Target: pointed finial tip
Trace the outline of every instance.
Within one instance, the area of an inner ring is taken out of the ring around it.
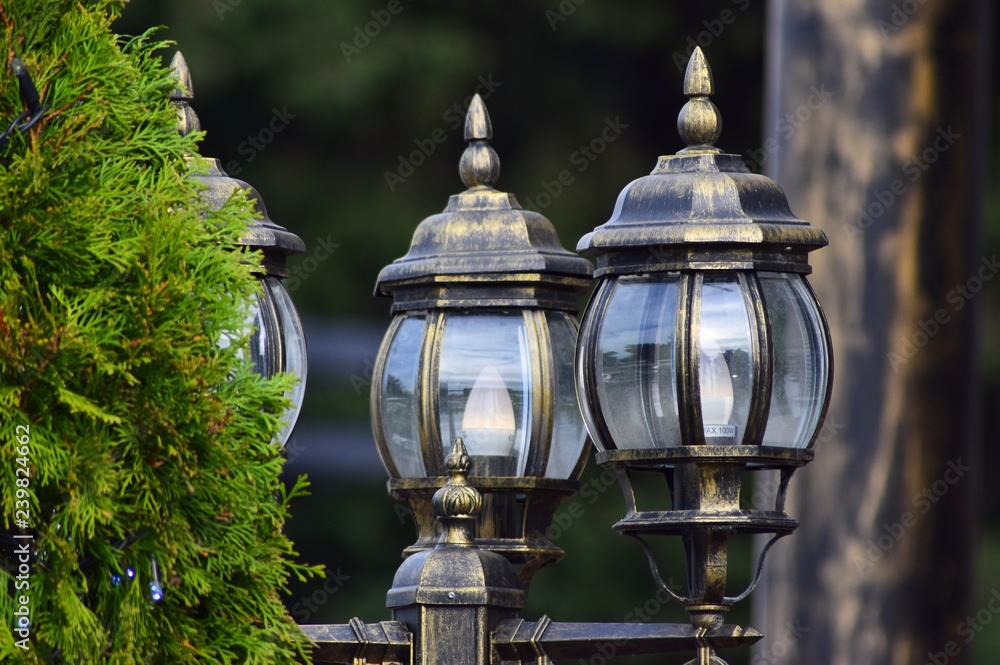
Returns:
[[[712,74],[703,50],[698,45],[691,54],[685,73],[684,82],[684,94],[689,97],[700,96],[711,96],[714,92],[714,84]]]
[[[464,441],[461,437],[456,437],[455,441],[446,459],[446,468],[451,472],[458,472],[467,473],[470,467],[471,463]]]
[[[464,132],[465,141],[484,140],[491,140],[493,136],[491,122],[488,112],[480,95],[477,92],[473,97],[468,108]]]
[[[690,98],[681,110],[677,120],[678,131],[688,147],[680,152],[685,153],[718,153],[722,151],[712,145],[721,136],[722,120],[718,109],[708,97],[714,93],[713,77],[701,47],[696,47],[690,57],[684,77],[684,94]]]
[[[493,136],[491,120],[482,99],[479,94],[475,94],[468,108],[467,113],[464,135],[469,144],[462,156],[460,164],[460,174],[463,181],[469,189],[483,187],[492,188],[498,179],[500,171],[499,157],[488,142]]]
[[[182,100],[194,100],[193,88],[190,70],[186,61],[181,51],[177,51],[174,55],[171,61],[170,66],[171,73],[176,80],[178,85],[177,89],[171,94],[171,99]]]

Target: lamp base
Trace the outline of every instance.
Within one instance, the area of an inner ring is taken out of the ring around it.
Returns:
[[[467,482],[482,494],[484,510],[476,517],[475,542],[479,548],[498,553],[515,565],[521,565],[519,575],[522,586],[527,591],[534,573],[549,563],[558,562],[565,553],[546,536],[556,510],[561,502],[578,491],[579,481],[532,477],[492,477],[470,476]],[[436,546],[440,533],[440,525],[435,517],[431,500],[435,492],[447,482],[447,476],[438,477],[389,479],[388,486],[390,495],[397,500],[406,501],[412,509],[418,537],[416,542],[403,551],[404,558]],[[493,514],[491,506],[504,509],[501,514]]]

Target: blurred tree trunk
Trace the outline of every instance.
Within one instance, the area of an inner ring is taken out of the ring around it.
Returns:
[[[768,564],[768,578],[755,596],[756,626],[768,635],[753,663],[827,665],[953,665],[970,663],[975,631],[965,618],[974,614],[974,536],[977,523],[979,387],[976,317],[980,288],[1000,270],[993,256],[982,256],[979,242],[985,165],[989,10],[987,0],[772,0],[770,5],[765,126],[766,171],[786,190],[793,212],[826,230],[832,246],[813,255],[813,283],[831,324],[836,360],[834,397],[815,461],[794,478],[787,512],[801,521],[800,531],[776,547]]]

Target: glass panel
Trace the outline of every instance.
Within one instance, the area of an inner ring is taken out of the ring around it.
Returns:
[[[292,402],[284,415],[284,423],[277,437],[282,446],[286,443],[294,428],[302,407],[306,385],[307,367],[307,352],[304,331],[296,309],[282,281],[275,277],[267,277],[265,285],[272,295],[281,331],[280,335],[284,356],[281,371],[295,375],[298,381],[286,395]]]
[[[283,351],[286,344],[295,340],[284,340],[282,336],[282,322],[279,318],[288,314],[283,310],[279,312],[279,306],[291,309],[291,327],[297,326],[297,336],[301,346],[301,375],[303,380],[290,396],[292,403],[284,418],[285,422],[273,441],[279,445],[284,446],[293,428],[301,406],[304,387],[305,363],[304,337],[298,317],[286,292],[276,277],[261,277],[261,290],[248,299],[243,329],[238,331],[222,331],[217,345],[224,349],[242,341],[243,345],[235,349],[235,355],[241,360],[249,359],[250,366],[257,375],[269,378],[282,371]],[[279,302],[275,300],[279,292],[285,297]]]
[[[251,298],[245,320],[245,324],[250,333],[245,347],[237,350],[237,357],[244,358],[244,348],[248,351],[251,365],[256,373],[264,377],[270,377],[279,371],[276,347],[278,343],[278,328],[273,295],[266,285],[266,281],[262,280],[262,289],[260,293],[255,293]],[[221,348],[228,348],[244,331],[235,334],[223,333],[218,343]]]
[[[705,277],[702,294],[702,305],[700,331],[700,390],[705,439],[708,444],[735,445],[741,442],[747,424],[753,387],[751,330],[748,310],[736,276],[731,274],[719,276],[709,275]]]
[[[762,445],[802,448],[808,444],[817,426],[824,400],[829,373],[828,357],[822,323],[817,306],[800,274],[761,273],[760,277],[772,334],[774,354],[774,377],[770,409]]]
[[[578,328],[575,319],[563,312],[548,312],[546,315],[553,352],[555,381],[555,392],[553,401],[555,408],[551,447],[545,476],[550,478],[565,479],[569,478],[581,456],[586,440],[586,434],[579,407],[574,382],[574,359]]]
[[[426,476],[420,442],[416,391],[424,329],[424,316],[411,316],[404,318],[391,341],[382,378],[381,416],[383,429],[390,455],[401,477],[421,477]]]
[[[221,332],[217,345],[224,350],[240,342],[240,338],[250,332],[244,340],[245,344],[235,348],[235,356],[244,361],[249,351],[251,365],[256,373],[266,377],[270,376],[276,371],[268,362],[269,355],[267,349],[267,345],[270,338],[269,330],[272,326],[264,316],[260,301],[271,302],[270,293],[265,291],[260,294],[254,293],[248,301],[243,326],[240,330],[232,331],[227,329]]]
[[[637,279],[623,278],[615,285],[599,331],[596,376],[600,407],[616,447],[622,449],[674,447],[680,444],[674,362],[675,354],[674,345],[679,279],[675,276],[666,275],[651,279]]]
[[[440,361],[440,429],[443,452],[446,456],[456,436],[462,436],[473,462],[472,475],[522,475],[526,464],[531,426],[531,372],[533,368],[529,357],[524,323],[522,315],[451,314],[445,319],[444,336]]]

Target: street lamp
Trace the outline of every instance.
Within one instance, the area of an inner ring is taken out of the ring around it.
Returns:
[[[783,512],[784,494],[793,470],[813,459],[812,446],[827,406],[832,378],[831,346],[821,308],[804,277],[809,271],[807,253],[828,243],[823,232],[794,217],[780,188],[768,178],[749,172],[740,156],[724,154],[713,145],[722,129],[718,110],[707,97],[713,93],[712,77],[701,49],[694,50],[685,75],[685,94],[690,98],[678,117],[678,130],[688,146],[676,155],[661,157],[652,173],[629,184],[620,194],[611,220],[582,238],[577,249],[595,256],[599,283],[584,315],[577,357],[577,385],[587,427],[599,451],[597,461],[615,471],[625,494],[627,513],[613,528],[640,541],[660,588],[684,604],[695,626],[709,630],[719,627],[731,604],[748,594],[757,583],[767,548],[798,525]],[[765,533],[775,534],[763,552],[751,587],[738,597],[726,596],[727,542],[730,534]],[[664,584],[644,535],[681,535],[688,560],[688,594],[681,598]],[[773,509],[742,508],[739,498],[744,470],[779,469],[781,481]],[[638,511],[630,475],[638,470],[664,473],[673,497],[670,510]]]
[[[269,378],[280,372],[291,372],[300,378],[288,395],[290,406],[284,415],[282,427],[275,441],[284,446],[294,426],[301,408],[306,374],[306,348],[301,322],[281,279],[288,274],[285,264],[286,256],[305,251],[304,243],[295,235],[271,221],[258,192],[246,183],[227,176],[216,159],[210,159],[207,172],[192,176],[205,186],[200,195],[208,207],[221,208],[235,191],[245,190],[253,201],[258,215],[236,245],[262,252],[261,269],[254,274],[261,282],[260,290],[247,315],[246,323],[250,329],[249,359],[259,374]],[[169,96],[177,108],[178,130],[183,136],[200,130],[200,122],[190,103],[193,99],[190,70],[182,54],[178,51],[171,61],[171,71],[178,84]],[[15,72],[20,80],[22,96],[29,108],[10,128],[26,131],[49,107],[40,103],[32,81],[16,57]],[[150,579],[145,583],[148,596],[153,602],[161,602],[165,595],[158,560],[150,553],[149,558]],[[109,580],[112,586],[135,580],[139,574],[136,567],[129,566],[121,573],[112,573]],[[10,531],[0,532],[0,550],[11,552],[18,541]],[[131,534],[113,542],[112,547],[124,551],[137,539],[137,534]],[[84,568],[92,564],[93,560],[85,557],[80,564]],[[225,334],[219,343],[226,346],[232,341]],[[32,555],[44,558],[47,554],[43,551]],[[188,155],[190,161],[202,159],[194,155]],[[6,138],[6,131],[0,138],[0,145]],[[233,333],[234,338],[244,337],[239,333]]]
[[[269,378],[279,373],[292,373],[299,379],[286,395],[290,404],[275,442],[284,447],[295,426],[304,398],[307,364],[305,337],[298,313],[282,280],[289,274],[286,264],[287,256],[305,252],[305,244],[298,236],[273,222],[269,217],[260,194],[246,182],[228,176],[217,158],[205,159],[207,171],[192,176],[204,186],[199,196],[210,207],[221,208],[235,191],[245,191],[252,202],[257,215],[237,243],[238,247],[261,252],[263,260],[255,274],[261,285],[246,318],[250,334],[248,353],[251,364],[261,376]],[[179,85],[170,96],[177,107],[179,127],[182,135],[201,130],[199,118],[190,105],[193,95],[190,71],[182,53],[176,52],[170,66]],[[224,336],[219,344],[228,346],[230,339]]]
[[[493,189],[500,170],[499,158],[488,142],[492,137],[491,120],[479,95],[474,96],[468,111],[464,135],[469,144],[461,158],[460,174],[468,189],[452,197],[444,211],[423,221],[416,229],[409,252],[380,272],[376,293],[393,296],[393,318],[374,368],[371,401],[374,434],[395,497],[410,502],[418,529],[418,541],[406,551],[409,555],[435,546],[440,531],[431,503],[434,492],[446,483],[446,457],[456,437],[462,437],[469,453],[471,482],[484,496],[484,506],[476,527],[477,546],[506,555],[512,563],[524,563],[522,581],[526,587],[534,570],[563,554],[545,535],[558,502],[574,492],[587,455],[585,433],[574,388],[573,359],[578,327],[574,314],[591,278],[590,263],[563,248],[550,222],[542,214],[521,208],[513,195]]]
[[[559,355],[553,321],[566,320],[589,266],[561,249],[547,221],[520,210],[510,196],[493,190],[499,163],[487,144],[490,123],[478,96],[469,109],[462,174],[470,190],[454,197],[445,213],[422,222],[408,255],[382,272],[378,292],[394,294],[396,317],[385,340],[373,383],[373,421],[380,452],[391,474],[390,489],[414,504],[420,538],[397,572],[387,599],[392,621],[302,627],[317,644],[316,662],[484,664],[538,662],[587,657],[613,642],[618,656],[685,651],[699,654],[689,665],[720,665],[716,650],[753,644],[762,637],[755,630],[723,623],[729,607],[755,587],[767,548],[798,525],[783,512],[784,494],[793,471],[813,458],[811,447],[828,403],[832,371],[828,331],[819,306],[806,281],[807,253],[826,244],[825,234],[793,216],[779,187],[770,179],[749,172],[739,155],[726,155],[713,146],[721,128],[718,111],[708,98],[712,91],[711,73],[700,49],[694,50],[685,77],[686,103],[677,125],[688,146],[676,155],[661,157],[654,171],[624,188],[610,221],[582,238],[578,248],[596,256],[598,284],[585,313],[576,351],[576,387],[586,426],[599,451],[598,462],[614,470],[626,495],[627,515],[613,528],[640,541],[660,589],[685,605],[691,623],[584,623],[521,619],[528,583],[514,577],[512,563],[529,550],[528,517],[522,532],[514,532],[503,501],[487,502],[491,494],[536,492],[554,464],[570,477],[578,475],[579,435],[541,445],[528,428],[554,432],[565,399]],[[736,597],[726,595],[727,545],[730,534],[772,533],[749,589]],[[688,594],[678,596],[662,579],[646,535],[681,535],[688,560]],[[745,508],[739,503],[743,472],[778,469],[782,477],[773,508]],[[666,476],[673,503],[668,510],[638,511],[630,476],[646,470]],[[549,521],[530,522],[543,531]]]

